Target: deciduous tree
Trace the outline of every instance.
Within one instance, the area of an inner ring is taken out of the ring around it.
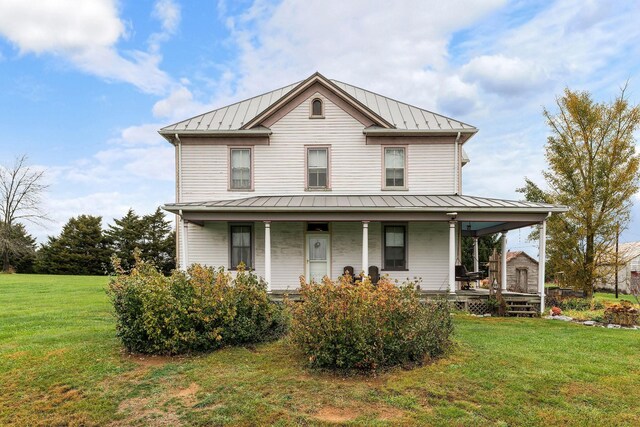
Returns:
[[[7,271],[11,268],[10,259],[12,254],[25,253],[28,249],[20,239],[19,229],[15,228],[19,222],[40,222],[48,218],[41,207],[41,197],[47,186],[43,183],[44,171],[34,169],[27,164],[27,156],[23,155],[17,158],[12,166],[0,166],[0,254],[2,258],[2,271]]]
[[[623,88],[619,96],[610,102],[595,102],[589,92],[565,90],[563,96],[556,98],[558,112],[544,111],[551,134],[548,138],[545,150],[549,169],[542,172],[549,190],[544,190],[532,181],[526,180],[525,187],[519,189],[529,201],[548,202],[568,206],[570,210],[565,214],[552,217],[548,223],[548,251],[549,263],[557,271],[561,271],[568,284],[581,289],[590,295],[599,278],[608,273],[607,266],[612,266],[612,248],[615,240],[616,226],[625,227],[629,224],[632,197],[639,189],[639,160],[636,154],[634,134],[640,123],[640,106],[630,105]]]

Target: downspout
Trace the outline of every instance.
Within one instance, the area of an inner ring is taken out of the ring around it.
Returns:
[[[179,213],[181,220],[182,227],[181,234],[181,240],[182,254],[180,266],[182,270],[186,271],[188,264],[188,259],[187,238],[188,238],[187,234],[188,224],[183,218],[183,212],[180,208]]]
[[[177,184],[178,188],[178,198],[177,202],[182,202],[182,144],[179,136],[176,132],[175,137],[177,142],[178,154],[178,166],[177,164],[178,172],[177,170],[178,180]]]
[[[459,151],[459,141],[461,136],[461,132],[458,132],[454,144],[454,161],[455,165],[454,170],[454,194],[457,195],[459,194],[459,170],[460,166]]]

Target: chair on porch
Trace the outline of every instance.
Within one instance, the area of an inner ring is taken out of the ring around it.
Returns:
[[[343,269],[343,276],[347,276],[347,274],[350,278],[350,282],[353,283],[355,278],[354,275],[354,268],[351,266],[345,266]]]
[[[373,265],[368,267],[368,274],[373,285],[377,285],[378,282],[380,278],[379,269],[377,266]]]
[[[455,265],[455,280],[457,281],[466,283],[467,284],[462,286],[462,289],[470,289],[470,282],[484,279],[484,272],[480,271],[474,272],[468,272],[464,265]]]

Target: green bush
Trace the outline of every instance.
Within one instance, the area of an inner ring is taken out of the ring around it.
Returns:
[[[255,273],[239,270],[235,279],[221,268],[217,270],[195,264],[190,267],[187,272],[174,271],[171,276],[165,276],[149,263],[142,261],[138,258],[135,266],[129,274],[124,274],[116,261],[114,264],[117,274],[110,282],[108,292],[114,307],[116,318],[116,332],[126,349],[132,352],[156,354],[178,354],[192,352],[208,351],[227,345],[254,343],[277,338],[286,331],[288,318],[281,307],[269,301],[264,283],[259,281]]]
[[[302,302],[292,304],[291,338],[293,343],[305,356],[312,367],[346,370],[374,371],[380,368],[423,361],[428,357],[434,357],[443,353],[449,345],[453,326],[447,301],[443,300],[421,303],[415,284],[411,283],[398,287],[383,277],[375,287],[366,278],[364,283],[352,284],[347,280],[333,282],[327,279],[321,284],[308,284],[301,279],[301,291]]]

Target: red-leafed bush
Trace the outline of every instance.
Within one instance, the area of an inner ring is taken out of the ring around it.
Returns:
[[[410,363],[423,362],[426,358],[440,356],[451,343],[450,338],[453,328],[448,302],[443,299],[421,303],[415,284],[411,283],[398,287],[383,277],[375,287],[366,278],[363,283],[353,284],[344,279],[334,282],[326,278],[321,284],[307,283],[301,278],[301,291],[302,302],[292,304],[291,340],[294,344],[308,359],[310,365],[314,367],[347,370],[373,371],[383,367]]]

